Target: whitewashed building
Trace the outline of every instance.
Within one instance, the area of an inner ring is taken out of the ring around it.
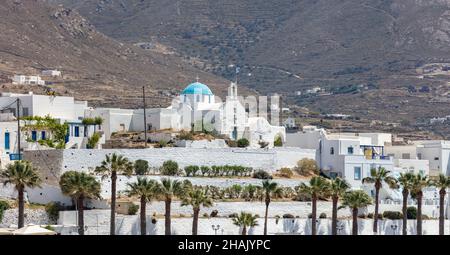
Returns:
[[[12,78],[12,82],[13,84],[26,85],[45,85],[45,81],[40,78],[42,77],[38,76],[34,76],[18,75],[14,75]]]
[[[360,187],[362,183],[362,179],[370,175],[370,169],[374,168],[383,167],[391,171],[394,169],[394,162],[392,158],[385,155],[384,146],[391,143],[391,135],[383,133],[351,133],[329,134],[323,129],[320,129],[313,126],[305,126],[301,132],[287,134],[287,146],[292,146],[316,150],[316,159],[317,163],[324,173],[331,177],[341,177],[345,179],[354,187]]]
[[[44,70],[40,73],[44,76],[56,77],[60,77],[62,75],[61,71],[55,69],[53,70]]]
[[[195,132],[205,130],[229,136],[233,140],[244,138],[249,139],[251,147],[260,147],[259,142],[267,142],[269,147],[274,147],[274,141],[277,137],[281,137],[283,144],[286,140],[286,134],[285,127],[270,124],[265,117],[256,116],[246,111],[244,106],[246,102],[237,94],[237,84],[231,84],[225,102],[223,102],[212,93],[208,86],[199,82],[195,82],[187,86],[178,97],[174,99],[169,107],[165,108],[146,109],[147,125],[146,130],[154,130],[189,131],[193,128]],[[105,120],[102,129],[108,140],[114,132],[125,132],[129,131],[140,132],[144,131],[144,113],[143,109],[96,108],[86,111],[85,117],[100,117]]]

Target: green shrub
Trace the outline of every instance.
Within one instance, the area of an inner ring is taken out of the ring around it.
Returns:
[[[46,225],[48,226],[43,227],[48,230],[53,231],[55,232],[55,228],[50,225]]]
[[[238,147],[237,142],[233,140],[226,140],[226,144],[230,147]]]
[[[58,221],[59,215],[59,210],[60,212],[63,208],[62,205],[58,202],[51,202],[46,204],[45,209],[46,212],[50,221],[54,223],[55,223]]]
[[[165,161],[162,166],[161,172],[163,175],[174,176],[178,175],[179,174],[179,170],[178,163],[174,161],[170,160],[166,161]]]
[[[285,219],[290,219],[295,218],[295,216],[291,214],[287,213],[285,215],[284,213],[282,217]]]
[[[294,174],[292,170],[288,168],[281,168],[279,171],[280,176],[284,177],[285,178],[292,178]]]
[[[136,215],[139,209],[139,205],[133,204],[131,204],[128,208],[128,215]]]
[[[384,218],[392,220],[398,220],[403,218],[403,216],[401,212],[395,211],[387,211],[383,212],[383,218]]]
[[[277,147],[282,147],[283,145],[282,139],[281,136],[278,135],[278,137],[277,135],[274,141],[274,146]]]
[[[154,147],[157,148],[162,148],[167,147],[168,142],[164,140],[159,141]]]
[[[0,201],[0,222],[2,221],[4,213],[4,211],[9,209],[10,207],[9,203],[7,201],[1,200]]]
[[[218,215],[218,210],[213,210],[210,215],[210,217],[217,217]]]
[[[101,137],[100,133],[96,132],[89,138],[88,137],[88,141],[86,147],[89,149],[94,149],[97,145]]]
[[[237,146],[241,148],[244,148],[249,146],[249,142],[246,138],[242,138],[238,140],[237,141]]]
[[[184,170],[186,174],[186,176],[195,176],[196,174],[200,169],[200,167],[195,165],[189,165],[191,166],[186,166],[184,169]]]
[[[257,171],[253,174],[253,178],[260,179],[272,179],[273,177],[267,172],[263,170],[259,170]]]
[[[327,217],[326,213],[321,213],[319,216],[320,219],[326,219]]]
[[[319,169],[315,160],[311,159],[303,159],[299,161],[298,160],[296,169],[295,170],[298,174],[303,175],[319,174]]]
[[[139,159],[134,162],[134,170],[136,175],[146,175],[148,173],[149,169],[149,165],[148,161],[140,159]]]
[[[204,176],[209,175],[210,171],[211,173],[211,168],[208,166],[201,166],[200,169],[202,175]]]
[[[413,206],[409,206],[411,207],[407,207],[407,219],[417,219],[417,208]]]
[[[373,219],[374,217],[374,213],[368,213],[367,218]],[[381,220],[383,219],[383,214],[378,214],[378,219]]]

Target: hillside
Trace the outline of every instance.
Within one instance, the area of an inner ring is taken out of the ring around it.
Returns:
[[[150,50],[146,50],[134,45],[117,41],[97,31],[93,25],[75,11],[61,7],[49,5],[41,0],[4,0],[0,6],[0,80],[3,84],[0,91],[35,91],[42,93],[49,88],[40,86],[19,86],[9,84],[8,77],[14,74],[39,74],[42,69],[57,68],[63,72],[63,78],[50,80],[52,84],[48,86],[63,95],[73,95],[77,98],[89,100],[91,104],[113,107],[135,107],[140,105],[141,88],[145,85],[151,98],[148,103],[153,106],[168,104],[168,98],[169,94],[175,94],[198,75],[201,81],[207,83],[220,95],[226,92],[229,82],[223,79],[195,68],[163,45],[158,45]]]
[[[47,0],[53,3],[60,3],[77,10],[91,21],[97,29],[118,40],[136,43],[160,43],[171,47],[188,61],[204,70],[229,79],[234,77],[234,64],[241,65],[240,82],[263,93],[278,92],[286,96],[289,101],[326,113],[345,113],[376,120],[422,122],[429,118],[450,114],[447,95],[450,73],[446,72],[423,76],[424,68],[437,62],[437,68],[443,68],[444,63],[450,63],[450,0],[344,0],[340,1],[318,0],[253,0],[249,1],[229,0],[210,1],[204,0],[131,0],[127,1],[111,0]],[[317,86],[331,93],[333,97],[294,97],[293,91],[302,91]],[[418,92],[422,86],[428,86],[425,93]],[[433,107],[425,107],[424,102],[433,102]]]

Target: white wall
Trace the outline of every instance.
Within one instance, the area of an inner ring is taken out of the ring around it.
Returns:
[[[297,148],[279,148],[267,150],[255,149],[225,148],[226,149],[214,148],[207,149],[201,148],[182,148],[174,147],[176,148],[146,149],[115,149],[93,150],[63,150],[63,157],[62,170],[86,170],[97,167],[105,157],[105,155],[113,152],[123,155],[133,161],[140,159],[147,160],[151,166],[160,167],[164,161],[171,160],[177,161],[181,168],[188,165],[240,165],[268,171],[275,171],[282,167],[295,167],[298,161],[304,158],[315,159],[315,151]]]
[[[277,220],[272,218],[268,220],[268,234],[273,235],[310,235],[311,231],[311,220],[303,219],[281,219]],[[213,230],[212,225],[220,225],[217,234],[230,235],[240,235],[241,229],[233,224],[231,218],[199,218],[198,235],[214,235],[215,231]],[[109,211],[101,211],[93,210],[91,211],[85,211],[85,224],[87,228],[86,234],[91,235],[109,235]],[[116,219],[116,226],[117,234],[122,235],[136,235],[140,233],[139,222],[139,216],[127,216],[119,215]],[[379,235],[401,235],[402,224],[401,220],[379,220]],[[192,223],[192,218],[172,218],[172,234],[177,235],[191,235]],[[164,235],[164,218],[157,218],[156,224],[151,223],[151,215],[147,215],[147,234],[152,235]],[[372,228],[373,221],[368,219],[358,219],[358,232],[362,235],[373,235]],[[438,220],[423,220],[423,234],[428,235],[434,235],[438,234]],[[68,228],[76,224],[76,219],[75,212],[61,212],[59,224],[64,225]],[[331,232],[331,219],[318,219],[318,235],[329,235]],[[352,220],[339,220],[338,225],[341,229],[339,235],[347,235],[351,234]],[[248,233],[250,235],[263,235],[264,219],[259,217],[258,222],[258,226],[251,228]],[[408,235],[415,235],[416,224],[416,220],[408,220]],[[445,226],[446,234],[449,233],[450,222],[446,219]]]

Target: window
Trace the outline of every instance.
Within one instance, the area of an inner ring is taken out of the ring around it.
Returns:
[[[79,131],[79,126],[75,126],[74,129],[74,135],[75,137],[79,137],[80,135],[80,131],[79,133],[80,129]]]
[[[354,167],[354,180],[361,180],[361,167]]]
[[[200,102],[200,95],[197,95],[197,102]]]
[[[45,131],[41,131],[41,139],[44,140],[46,139],[46,132]]]
[[[403,153],[402,155],[402,159],[410,159],[410,154],[408,153]]]
[[[435,157],[434,160],[439,160],[439,157]]]
[[[354,151],[353,147],[348,147],[348,154],[353,154]]]
[[[37,141],[37,131],[32,131],[32,141]]]
[[[419,160],[422,159],[422,155],[423,154],[419,153],[418,152],[417,157]]]
[[[5,132],[5,150],[9,150],[10,148],[10,134],[9,132]]]
[[[334,155],[334,147],[331,147],[330,150],[330,154],[333,155]]]

